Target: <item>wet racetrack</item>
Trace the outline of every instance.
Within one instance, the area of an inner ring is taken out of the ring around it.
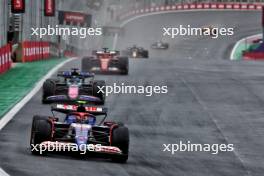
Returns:
[[[124,82],[128,85],[168,85],[168,94],[158,94],[148,97],[141,95],[132,95],[112,94],[107,98],[106,105],[109,109],[109,119],[125,122],[130,131],[130,156],[127,164],[117,164],[107,160],[94,158],[80,159],[68,156],[50,155],[46,157],[32,156],[29,147],[29,140],[32,116],[35,114],[50,115],[49,106],[41,104],[41,91],[32,98],[29,102],[0,133],[0,165],[8,174],[22,176],[47,175],[68,176],[73,175],[124,176],[128,175],[135,176],[207,176],[262,176],[264,171],[264,107],[264,83],[263,62],[240,61],[236,62],[229,60],[230,51],[235,42],[243,37],[261,32],[260,19],[261,14],[254,12],[191,12],[187,13],[175,13],[149,16],[137,19],[125,25],[125,36],[119,38],[117,46],[123,48],[136,44],[149,48],[151,44],[162,37],[162,27],[168,27],[182,25],[202,26],[212,24],[229,27],[236,27],[234,36],[215,39],[208,37],[177,37],[173,39],[168,39],[171,47],[166,51],[158,51],[150,50],[150,58],[142,60],[130,60],[130,70],[128,76],[98,76],[98,79],[105,79],[108,85]],[[222,152],[217,155],[213,155],[207,152],[176,152],[173,156],[168,152],[163,152],[163,144],[172,144],[188,140],[193,143],[210,144],[232,143],[235,148],[235,152]],[[76,60],[64,66],[63,70],[80,66],[80,60]]]

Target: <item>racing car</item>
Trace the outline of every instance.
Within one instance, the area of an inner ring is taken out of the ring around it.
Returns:
[[[83,71],[87,71],[95,73],[99,73],[103,74],[110,73],[116,73],[120,74],[127,75],[129,71],[129,65],[128,58],[126,57],[122,57],[120,56],[120,52],[116,51],[111,51],[107,49],[109,48],[103,48],[103,50],[97,51],[93,51],[91,57],[84,57],[82,60],[82,69]]]
[[[74,68],[70,71],[61,71],[57,73],[57,78],[55,79],[47,79],[43,84],[43,89],[42,100],[43,104],[50,103],[47,99],[47,97],[58,95],[67,95],[70,99],[74,100],[83,95],[91,95],[97,97],[101,99],[101,102],[98,104],[104,104],[105,100],[105,95],[104,91],[105,87],[105,81],[101,80],[94,80],[94,75],[93,73],[85,72],[81,72],[76,68]]]
[[[165,50],[169,48],[169,44],[167,43],[165,43],[161,41],[158,41],[153,44],[151,46],[152,49],[164,49]]]
[[[127,161],[129,152],[129,130],[124,124],[110,121],[105,121],[107,114],[107,107],[89,106],[84,102],[80,101],[76,104],[57,104],[52,106],[51,110],[53,115],[55,112],[63,115],[63,120],[60,121],[58,116],[44,116],[36,115],[33,117],[30,142],[31,153],[35,155],[47,155],[51,152],[61,153],[74,153],[79,155],[84,154],[93,154],[111,159],[115,162],[125,163]],[[89,96],[85,96],[85,99],[92,99],[96,102],[98,98]],[[98,123],[97,120],[100,115],[102,119]],[[56,148],[56,150],[51,150]]]
[[[132,45],[134,46],[127,48],[124,52],[123,50],[123,54],[131,58],[148,58],[149,56],[148,51],[141,47],[139,47],[135,45]]]

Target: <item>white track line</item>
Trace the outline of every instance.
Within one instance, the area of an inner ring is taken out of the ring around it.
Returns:
[[[29,94],[28,94],[19,102],[8,112],[0,119],[0,132],[4,126],[11,120],[30,99],[40,90],[45,80],[52,76],[57,70],[65,64],[73,60],[73,58],[70,58],[65,61],[64,61],[55,67],[46,74],[35,86],[30,92]]]
[[[0,176],[10,176],[10,175],[6,173],[3,169],[0,168]]]
[[[70,58],[65,61],[61,63],[48,72],[35,86],[30,92],[29,94],[28,94],[19,102],[7,113],[1,118],[0,123],[0,132],[4,126],[17,114],[30,99],[40,90],[45,80],[52,76],[58,69],[67,63],[73,60],[75,58]],[[6,173],[0,166],[0,176],[11,176],[7,173]]]
[[[250,36],[240,39],[239,41],[237,41],[232,50],[230,56],[230,60],[235,60],[236,59],[235,56],[235,52],[241,43],[245,41],[247,39],[258,37],[262,37],[262,34],[258,34]]]
[[[120,24],[120,27],[123,27],[128,23],[136,19],[147,16],[158,14],[170,13],[181,12],[187,12],[200,11],[198,10],[190,10],[186,11],[182,10],[184,11],[173,11],[149,13],[132,17],[132,18],[125,20],[124,22]],[[217,129],[221,132],[221,130],[217,122],[212,116],[210,112],[209,112],[207,107],[193,89],[188,85],[184,79],[181,80],[184,82],[184,83],[191,91],[196,98],[199,103],[200,104],[201,104],[204,110],[209,113],[209,115],[212,120],[216,126]],[[231,53],[230,57],[231,59],[234,54],[235,50],[242,41],[248,38],[252,38],[260,36],[262,36],[262,34],[256,34],[258,35],[253,35],[242,39],[237,42]],[[245,169],[247,173],[247,175],[251,176],[251,174],[250,172],[246,167],[245,163],[237,151],[234,151],[234,153],[235,155],[242,164]],[[116,46],[118,38],[118,33],[114,38],[113,45],[113,46],[115,50]],[[221,133],[224,139],[227,141],[229,140],[223,135],[225,134]]]

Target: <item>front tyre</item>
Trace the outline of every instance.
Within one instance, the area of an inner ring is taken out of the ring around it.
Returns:
[[[55,95],[56,88],[56,84],[57,80],[53,79],[48,79],[44,82],[43,87],[42,102],[44,104],[50,103],[46,100],[47,98],[47,97]]]
[[[93,83],[92,88],[93,96],[97,97],[101,99],[101,102],[97,104],[103,105],[105,102],[105,88],[106,84],[104,80],[95,80]]]
[[[119,60],[119,68],[121,72],[121,74],[126,75],[128,75],[129,69],[129,61],[127,57],[120,57]]]
[[[49,117],[41,116],[34,116],[33,118],[31,132],[30,145],[32,154],[36,154],[37,155],[41,154],[40,151],[33,150],[33,146],[31,145],[38,146],[37,148],[39,149],[39,146],[42,142],[51,140],[52,131],[52,127],[50,122],[49,121]]]
[[[113,129],[112,134],[112,146],[118,147],[122,152],[122,154],[120,155],[116,155],[112,157],[112,161],[120,163],[126,163],[128,159],[129,149],[129,131],[127,127],[123,126],[118,126],[118,127]]]

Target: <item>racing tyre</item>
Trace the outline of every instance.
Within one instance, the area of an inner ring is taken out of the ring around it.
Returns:
[[[105,102],[105,88],[106,84],[104,80],[95,80],[93,83],[93,89],[92,87],[93,91],[92,89],[93,93],[93,96],[97,97],[101,99],[101,102],[97,104],[103,105]],[[100,88],[104,87],[103,90],[103,91],[104,92],[100,91],[99,86]]]
[[[129,150],[129,131],[127,127],[123,126],[118,126],[118,127],[113,129],[112,136],[112,146],[118,147],[122,152],[122,155],[116,155],[112,157],[112,160],[115,162],[122,163],[126,163],[128,158]]]
[[[51,124],[49,121],[49,117],[41,116],[34,116],[33,118],[31,132],[30,145],[32,154],[37,154],[37,155],[41,154],[45,154],[45,152],[40,153],[39,151],[33,150],[33,146],[32,145],[36,146],[37,145],[41,144],[42,142],[47,141],[51,139],[52,129]],[[38,149],[40,148],[38,147],[37,147]]]
[[[43,92],[42,99],[42,103],[45,104],[49,103],[46,99],[47,97],[55,95],[56,87],[56,82],[59,80],[53,79],[48,79],[44,82],[43,87]]]
[[[145,51],[142,53],[145,58],[149,58],[149,56],[148,51]]]
[[[119,60],[119,69],[121,70],[121,74],[126,75],[128,75],[129,67],[129,62],[127,57],[120,57]]]
[[[82,60],[82,71],[90,72],[90,71],[92,67],[92,59],[94,58],[90,57],[84,57]]]

